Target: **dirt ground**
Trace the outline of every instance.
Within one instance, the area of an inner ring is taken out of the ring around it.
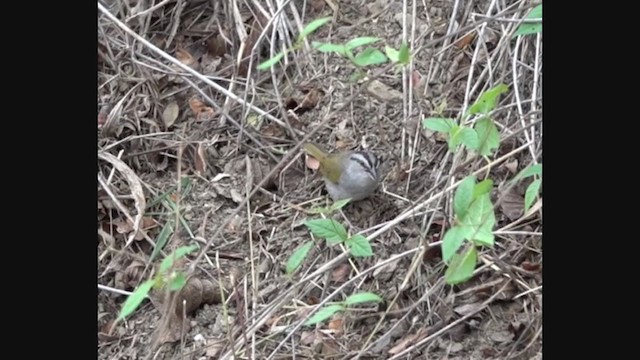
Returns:
[[[274,18],[276,1],[103,0],[98,19],[98,286],[98,359],[283,359],[306,358],[357,359],[537,359],[542,357],[542,192],[529,212],[524,211],[525,192],[532,179],[511,183],[511,179],[530,164],[542,162],[542,37],[534,35],[510,38],[519,20],[536,4],[529,1],[426,1],[302,0],[277,2],[285,8]],[[312,239],[304,221],[321,217],[309,210],[329,203],[319,174],[307,167],[299,143],[311,132],[310,139],[330,150],[367,149],[382,156],[382,182],[374,195],[329,216],[346,225],[349,233],[369,236],[374,257],[357,258],[344,255],[344,248],[316,239],[307,258],[292,276],[285,272],[287,261],[297,247]],[[482,248],[474,276],[462,285],[447,285],[439,242],[453,220],[453,183],[476,171],[479,179],[492,178],[496,219],[494,248]],[[374,48],[399,47],[404,36],[412,41],[412,67],[404,72],[386,64],[367,67],[359,78],[349,60],[304,46],[290,54],[271,71],[256,70],[256,65],[295,40],[301,26],[325,15],[333,19],[310,36],[310,41],[342,43],[363,35],[381,38]],[[421,126],[425,117],[459,117],[481,93],[501,82],[509,86],[491,116],[500,131],[500,147],[488,158],[449,152],[445,138]],[[199,249],[176,264],[188,277],[186,289],[174,303],[156,290],[124,321],[115,321],[128,293],[155,275],[162,259],[179,247],[198,243]],[[357,306],[313,326],[300,325],[320,303],[341,301],[355,292],[374,292],[384,302]],[[173,58],[197,72],[191,73],[172,62]],[[245,197],[261,184],[246,204]]]

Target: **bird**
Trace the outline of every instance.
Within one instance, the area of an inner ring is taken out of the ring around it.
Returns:
[[[370,196],[377,188],[380,182],[380,177],[379,168],[382,161],[382,158],[371,152],[354,150],[350,151],[340,151],[332,153],[327,153],[314,143],[309,142],[304,144],[303,148],[308,154],[319,162],[319,170],[323,178],[327,192],[333,201],[348,199],[352,202],[362,200]]]

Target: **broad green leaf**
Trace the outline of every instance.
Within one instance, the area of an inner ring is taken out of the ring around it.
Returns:
[[[410,61],[410,56],[409,49],[406,43],[402,43],[399,50],[399,59],[398,59],[401,64],[408,64]]]
[[[493,245],[494,237],[492,231],[493,227],[495,224],[495,216],[492,204],[490,198],[490,194],[487,193],[476,198],[469,208],[465,216],[461,220],[462,225],[460,226],[468,227],[470,232],[469,238],[470,240],[491,246]]]
[[[481,182],[475,185],[473,193],[473,198],[475,199],[482,195],[490,193],[493,187],[493,181],[490,179],[486,179]]]
[[[467,115],[472,115],[478,113],[487,114],[492,111],[495,107],[497,103],[498,99],[501,94],[506,93],[509,89],[507,85],[503,84],[500,84],[490,89],[481,94],[477,101],[468,109]]]
[[[140,285],[132,294],[128,296],[122,307],[119,315],[118,316],[118,320],[121,320],[130,315],[141,303],[147,296],[147,295],[154,284],[154,280],[148,280]]]
[[[447,133],[456,125],[453,119],[447,118],[425,118],[423,121],[423,127],[434,131],[445,132]]]
[[[526,18],[527,19],[540,19],[540,21],[535,23],[522,23],[518,28],[512,37],[514,38],[520,35],[525,35],[538,33],[542,31],[542,4],[540,4],[533,8]]]
[[[494,219],[494,220],[485,222],[481,225],[473,235],[472,240],[473,244],[489,247],[493,247],[494,243],[493,226],[495,224],[495,215],[491,214],[492,215],[488,215]]]
[[[277,63],[284,57],[284,52],[280,52],[271,58],[258,65],[257,68],[259,70],[265,70],[270,68]]]
[[[168,287],[170,291],[177,291],[181,289],[186,283],[186,278],[183,272],[177,272],[173,278],[169,281]]]
[[[363,67],[371,65],[375,65],[384,63],[387,61],[387,57],[379,50],[374,48],[367,48],[355,57],[354,62],[357,66]]]
[[[460,226],[454,226],[448,230],[444,235],[441,248],[442,250],[443,261],[448,264],[450,260],[456,253],[462,245],[465,239],[469,237],[472,228]]]
[[[454,203],[453,205],[455,214],[461,219],[465,215],[468,208],[471,204],[473,200],[475,182],[476,180],[475,176],[471,175],[463,179],[457,188],[454,195]]]
[[[358,47],[374,43],[380,41],[380,39],[375,37],[358,37],[360,38],[355,38],[349,41],[345,44],[345,47],[350,50],[352,50]]]
[[[346,245],[348,246],[350,250],[352,255],[356,257],[364,257],[373,256],[373,252],[370,244],[368,239],[360,234],[356,234],[346,241]]]
[[[486,117],[476,122],[474,127],[478,136],[479,144],[478,149],[478,153],[483,156],[487,156],[491,154],[493,149],[497,149],[499,146],[499,141],[500,139],[499,132],[492,119]]]
[[[475,130],[473,130],[475,129],[464,127],[460,133],[461,141],[462,144],[473,150],[478,149],[479,145],[479,141],[478,136]]]
[[[452,130],[452,134],[450,140],[450,148],[455,149],[458,145],[463,144],[469,148],[475,150],[478,146],[478,138],[476,132],[472,128],[466,127],[456,127]]]
[[[351,295],[343,302],[347,305],[352,305],[360,303],[373,302],[380,302],[384,300],[381,297],[374,293],[368,292],[362,292],[364,293],[359,293]]]
[[[317,323],[321,322],[329,318],[337,312],[344,310],[344,306],[340,304],[335,304],[333,305],[325,306],[317,312],[310,318],[306,321],[304,325],[313,325]]]
[[[156,244],[151,254],[149,262],[152,262],[164,247],[166,244],[169,238],[173,232],[173,228],[169,222],[167,222],[162,229],[158,235],[156,240]]]
[[[385,46],[385,52],[388,58],[393,62],[399,62],[399,52],[393,48],[388,46]]]
[[[327,43],[313,42],[312,43],[312,47],[318,50],[318,51],[327,53],[328,52],[334,52],[342,56],[346,56],[346,49],[344,45]]]
[[[304,223],[311,231],[315,235],[325,239],[331,243],[336,243],[347,240],[347,234],[346,230],[342,224],[332,219],[314,219],[312,220],[308,220]]]
[[[536,175],[541,176],[542,176],[542,164],[537,164],[530,166],[522,170],[512,181],[517,181],[524,178]]]
[[[537,179],[532,182],[527,188],[527,189],[525,193],[525,212],[527,212],[530,208],[537,196],[541,185],[541,179]]]
[[[451,285],[459,284],[468,280],[471,278],[475,269],[477,261],[477,249],[472,245],[463,253],[455,255],[445,273],[446,282]]]
[[[314,20],[305,26],[300,34],[299,33],[298,41],[300,41],[316,30],[323,25],[332,19],[332,17],[324,17],[326,18],[321,18]]]
[[[289,274],[293,273],[302,263],[311,249],[314,243],[311,240],[298,247],[293,253],[288,260],[286,266],[286,273]]]
[[[173,266],[174,261],[178,260],[190,253],[198,249],[198,245],[193,245],[189,246],[184,246],[177,249],[172,253],[165,258],[163,260],[160,265],[159,270],[160,273],[164,273]]]

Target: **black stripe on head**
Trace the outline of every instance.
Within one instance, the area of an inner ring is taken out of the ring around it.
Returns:
[[[366,152],[357,151],[349,157],[350,159],[360,164],[365,171],[370,174],[372,178],[377,178],[377,172],[379,164],[379,158],[376,156]]]

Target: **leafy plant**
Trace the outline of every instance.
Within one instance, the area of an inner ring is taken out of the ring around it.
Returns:
[[[410,61],[410,54],[409,49],[406,43],[402,43],[398,51],[393,48],[385,45],[385,52],[387,56],[391,61],[400,65],[408,65]]]
[[[192,245],[179,248],[162,260],[157,274],[153,278],[146,281],[136,288],[132,294],[128,296],[123,305],[117,319],[118,321],[123,319],[133,313],[147,296],[152,288],[162,288],[166,286],[171,291],[179,291],[186,283],[186,277],[184,273],[180,271],[174,271],[173,269],[175,262],[192,252],[198,249],[198,245]]]
[[[381,302],[382,298],[374,293],[366,292],[362,292],[360,293],[352,294],[342,302],[335,304],[328,305],[322,308],[306,321],[304,325],[313,325],[323,321],[329,318],[335,314],[344,311],[348,309],[348,306],[352,306],[358,304],[370,302]]]
[[[381,39],[374,37],[359,37],[351,40],[344,44],[339,44],[315,42],[311,43],[313,47],[321,52],[333,52],[350,60],[355,65],[360,68],[363,67],[385,63],[389,59],[379,50],[372,47],[368,47],[356,54],[353,52],[356,48],[372,44],[381,40]]]
[[[350,236],[344,225],[335,220],[322,218],[320,219],[313,219],[305,221],[305,226],[316,236],[326,240],[328,244],[333,245],[344,243],[354,257],[365,257],[372,256],[373,252],[370,244],[367,238],[359,234]],[[298,247],[289,258],[286,265],[286,270],[287,274],[293,273],[302,263],[308,254],[313,245],[313,241],[307,241]],[[333,213],[348,204],[351,199],[343,199],[335,202],[327,207],[318,207],[311,210],[312,213],[327,214]]]
[[[477,262],[477,246],[484,246],[492,247],[494,243],[493,229],[496,220],[490,196],[490,192],[493,187],[493,181],[489,179],[476,183],[476,176],[468,176],[462,180],[454,195],[453,209],[455,216],[454,225],[444,233],[442,245],[442,252],[443,260],[448,266],[444,277],[449,284],[458,284],[471,278]],[[463,251],[459,251],[467,241],[468,242]]]
[[[513,35],[512,38],[522,35],[534,34],[542,32],[542,4],[539,4],[531,10],[525,19],[530,20],[535,19],[539,19],[539,21],[533,22],[524,22],[520,24],[518,28]]]
[[[306,25],[298,36],[296,41],[293,45],[285,51],[294,51],[300,48],[303,43],[305,38],[329,21],[332,17],[326,17],[317,19]],[[260,70],[265,70],[270,68],[277,63],[284,57],[285,53],[281,51],[275,55],[271,58],[259,64],[257,68]]]
[[[499,147],[499,132],[494,122],[488,115],[496,106],[500,95],[508,91],[508,87],[502,83],[481,94],[475,103],[471,105],[469,109],[463,117],[463,121],[477,114],[483,115],[475,122],[473,127],[465,126],[461,120],[460,124],[453,119],[449,118],[435,117],[427,118],[423,120],[423,127],[435,131],[447,134],[449,151],[454,151],[460,145],[464,145],[469,149],[476,152],[482,156],[487,156]]]
[[[525,213],[528,211],[538,195],[539,195],[542,182],[542,164],[536,164],[528,167],[522,170],[512,181],[518,181],[530,177],[536,177],[528,186],[525,192]]]

